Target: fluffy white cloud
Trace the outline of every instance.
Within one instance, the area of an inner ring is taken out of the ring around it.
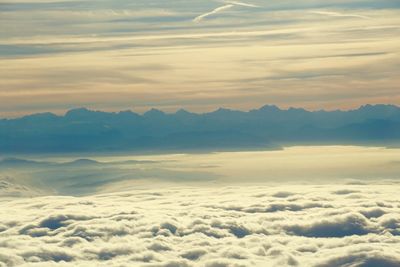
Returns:
[[[175,186],[157,190],[151,189],[134,189],[124,192],[83,197],[70,197],[2,198],[0,204],[0,266],[214,266],[273,266],[400,266],[400,208],[396,186],[386,185],[294,185],[288,186],[267,186],[195,187]]]

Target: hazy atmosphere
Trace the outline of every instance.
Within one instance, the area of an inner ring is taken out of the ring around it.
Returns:
[[[363,104],[389,103],[397,105],[400,101],[398,86],[400,57],[399,0],[374,1],[366,0],[343,1],[339,0],[269,1],[256,0],[247,2],[195,0],[180,1],[144,0],[127,1],[87,0],[78,1],[36,0],[0,0],[0,67],[1,71],[0,96],[2,100],[0,110],[2,117],[49,111],[61,113],[70,108],[83,106],[94,109],[119,111],[125,109],[144,111],[152,107],[172,111],[184,108],[198,112],[210,111],[222,107],[247,110],[267,104],[276,104],[284,108],[293,106],[311,109],[340,109],[356,108]]]
[[[400,267],[400,4],[398,0],[252,1],[203,0],[0,0],[0,267],[144,266],[153,267]]]

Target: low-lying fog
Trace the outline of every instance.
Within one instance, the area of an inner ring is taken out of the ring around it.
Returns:
[[[65,157],[30,157],[4,158],[0,163],[0,266],[35,266],[39,267],[56,266],[121,266],[200,267],[271,266],[360,267],[375,266],[400,267],[400,202],[399,197],[400,149],[331,146],[327,147],[294,147],[279,151],[251,152],[233,152],[206,154]]]
[[[92,156],[22,157],[4,158],[0,163],[1,195],[37,194],[87,195],[100,192],[124,190],[130,188],[157,187],[168,184],[176,185],[187,183],[206,186],[211,185],[229,185],[233,183],[328,183],[344,181],[364,182],[369,179],[379,183],[396,182],[400,175],[400,149],[391,149],[372,147],[335,146],[325,146],[321,147],[293,147],[275,151],[237,152],[227,152],[203,154],[176,154],[120,156]]]

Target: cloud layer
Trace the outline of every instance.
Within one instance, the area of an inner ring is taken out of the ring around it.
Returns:
[[[55,157],[27,160],[12,158],[0,159],[0,197],[6,197],[50,195],[58,194],[78,196],[146,187],[150,184],[156,184],[161,187],[171,185],[196,185],[203,186],[211,184],[218,185],[239,185],[245,183],[279,185],[289,184],[300,181],[305,184],[349,183],[356,184],[372,184],[379,183],[392,184],[397,182],[399,178],[400,168],[399,158],[400,150],[395,148],[390,149],[371,147],[324,146],[320,147],[292,147],[281,150],[265,151],[176,154],[117,156],[104,155],[88,159],[79,159],[68,157]],[[269,205],[264,208],[270,211],[290,210],[295,211],[299,209],[295,202],[290,205]],[[283,198],[289,196],[291,192],[277,192],[275,196]],[[351,190],[336,190],[337,195],[344,195],[354,192]],[[261,210],[255,207],[254,211]]]
[[[264,186],[196,187],[179,186],[162,189],[135,189],[124,192],[83,197],[44,197],[0,200],[0,266],[217,266],[272,266],[400,266],[400,205],[398,198],[397,186],[383,185],[299,185],[293,184],[289,186]]]

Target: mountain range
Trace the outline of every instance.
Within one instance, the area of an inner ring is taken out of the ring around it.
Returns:
[[[159,110],[152,109],[142,115],[131,111],[111,112],[94,111],[85,108],[71,109],[63,117],[50,113],[41,113],[14,119],[0,119],[0,153],[45,153],[90,152],[179,151],[194,151],[203,150],[208,151],[258,149],[275,149],[289,145],[310,145],[333,144],[397,146],[400,142],[400,107],[393,105],[365,105],[355,110],[343,111],[309,111],[297,108],[282,109],[272,105],[268,105],[247,112],[220,108],[213,112],[200,114],[192,113],[182,109],[174,113],[165,113]]]

